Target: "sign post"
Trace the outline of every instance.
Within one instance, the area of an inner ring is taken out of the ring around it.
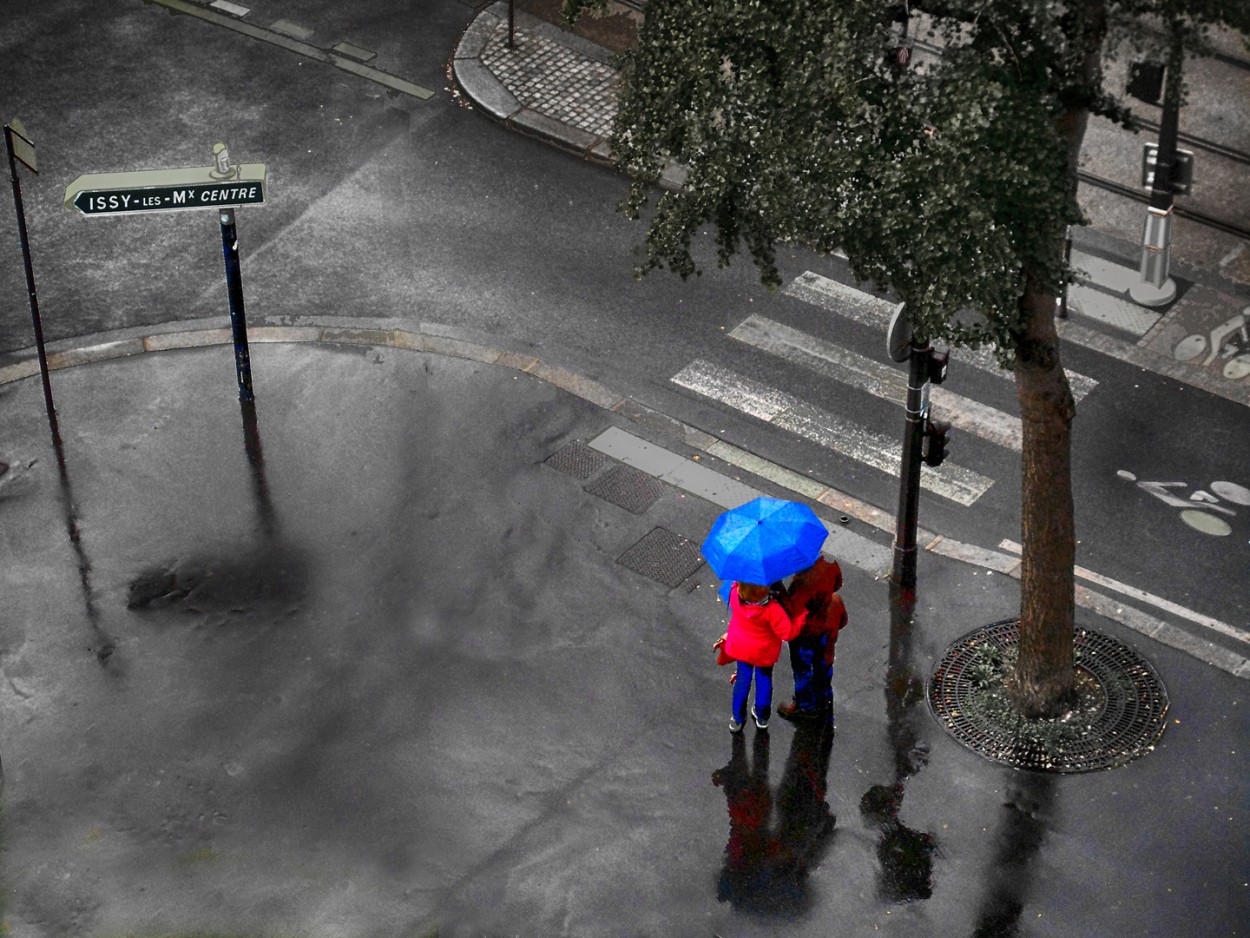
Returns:
[[[59,438],[55,409],[51,390],[46,353],[36,291],[17,165],[19,161],[31,171],[38,174],[35,146],[20,121],[15,119],[3,127],[18,224],[19,239],[23,256],[24,267],[46,408],[54,438]]]
[[[211,167],[83,175],[76,178],[65,190],[64,206],[88,217],[217,207],[219,213],[235,357],[236,375],[241,403],[250,403],[254,400],[251,375],[234,208],[241,205],[264,204],[266,199],[266,168],[264,164],[231,164],[226,144],[218,143],[213,146],[213,163]]]
[[[254,401],[251,379],[250,361],[235,220],[234,208],[223,208],[219,214],[233,338],[237,381],[240,401],[246,403]]]

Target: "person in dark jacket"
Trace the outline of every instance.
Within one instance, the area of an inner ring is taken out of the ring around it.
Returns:
[[[829,717],[832,712],[832,671],[838,634],[847,622],[846,608],[838,592],[842,583],[842,573],[838,563],[826,561],[822,555],[813,566],[796,574],[783,603],[792,616],[798,612],[804,613],[804,624],[799,634],[788,642],[795,687],[793,699],[777,708],[778,715],[792,721],[816,720]]]

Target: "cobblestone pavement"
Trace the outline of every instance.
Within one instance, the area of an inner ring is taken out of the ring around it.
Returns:
[[[508,27],[502,22],[491,34],[481,56],[482,61],[521,104],[549,117],[601,137],[609,135],[616,112],[619,77],[615,69],[588,58],[560,43],[525,28],[513,29],[514,48],[507,47]]]

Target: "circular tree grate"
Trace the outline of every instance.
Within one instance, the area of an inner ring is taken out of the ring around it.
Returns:
[[[1019,642],[1019,619],[1009,619],[974,630],[952,644],[934,670],[928,688],[929,705],[936,718],[957,741],[987,758],[1022,768],[1063,773],[1084,772],[1124,765],[1154,748],[1164,730],[1168,701],[1166,691],[1151,665],[1131,648],[1108,636],[1080,628],[1074,630],[1074,645],[1079,703],[1065,719],[1027,720],[1018,715],[1006,699],[1003,678],[1013,666]]]

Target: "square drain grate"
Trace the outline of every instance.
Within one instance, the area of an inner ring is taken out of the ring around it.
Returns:
[[[671,588],[676,588],[703,565],[704,561],[697,544],[661,527],[656,527],[619,557],[617,562],[636,572],[655,580]]]
[[[626,510],[636,514],[644,513],[665,491],[665,483],[642,471],[630,466],[617,465],[586,487],[585,491],[604,499]]]
[[[582,481],[586,481],[610,461],[606,455],[590,447],[583,441],[579,439],[567,444],[545,460],[547,465],[573,476]]]

